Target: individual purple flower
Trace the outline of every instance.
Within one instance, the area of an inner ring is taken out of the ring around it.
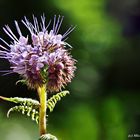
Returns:
[[[10,68],[12,69],[5,71],[0,71],[3,72],[7,72],[4,74],[16,73],[20,74],[27,82],[28,86],[35,89],[44,84],[46,84],[47,87],[50,92],[58,91],[68,83],[71,82],[72,77],[73,79],[75,68],[76,70],[75,64],[76,60],[72,58],[72,57],[66,49],[66,46],[70,46],[69,44],[64,41],[68,35],[68,34],[74,30],[74,27],[71,26],[63,35],[59,34],[58,33],[62,23],[64,17],[58,16],[58,18],[57,19],[55,15],[54,18],[53,26],[52,30],[48,31],[48,27],[50,26],[50,22],[46,25],[45,20],[46,22],[45,15],[41,16],[41,22],[39,23],[36,17],[33,16],[33,24],[25,17],[22,21],[22,23],[26,26],[30,33],[28,36],[24,36],[21,31],[20,29],[17,21],[15,21],[16,28],[19,35],[19,37],[16,37],[14,33],[11,30],[7,24],[4,28],[3,28],[6,34],[12,39],[12,43],[9,44],[1,38],[0,39],[3,43],[9,47],[8,49],[5,47],[1,45],[0,48],[1,48],[0,53],[0,58],[2,58],[7,59],[10,63]]]

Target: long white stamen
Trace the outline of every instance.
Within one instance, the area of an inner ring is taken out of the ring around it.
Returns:
[[[34,21],[34,25],[35,23],[37,31],[39,34],[39,26],[37,18],[35,16]]]
[[[16,28],[19,35],[20,36],[22,36],[22,34],[17,21],[15,21]]]
[[[9,47],[11,46],[6,42],[6,41],[1,38],[0,39],[1,41]],[[5,49],[6,49],[6,48],[5,47]]]
[[[9,50],[1,45],[0,44],[0,48],[4,49],[5,50],[9,51]]]
[[[12,72],[8,72],[4,74],[1,75],[3,76],[8,75],[16,72],[10,71]]]
[[[5,32],[13,41],[17,42],[18,41],[14,39],[16,38],[12,37],[12,36],[3,26],[3,29]]]
[[[37,28],[35,28],[33,24],[30,23],[30,27],[33,33],[34,30],[36,34],[37,32],[38,34]]]
[[[5,51],[2,51],[0,50],[1,55],[3,52],[3,54],[7,54],[9,52]]]
[[[30,27],[30,24],[27,18],[25,17],[27,16],[24,17],[25,21],[23,20],[21,20],[22,22],[27,28],[30,32],[32,35],[33,32]]]
[[[59,24],[60,18],[60,14],[57,20],[57,23],[56,23],[54,31],[55,33],[55,35]]]
[[[12,70],[0,70],[0,72],[12,72]]]
[[[41,15],[42,27],[42,31],[45,32],[45,16],[44,13],[42,17]]]
[[[50,20],[46,27],[44,32],[47,30],[51,23],[51,20]]]
[[[0,56],[0,58],[6,59],[10,59],[12,57],[8,57]]]
[[[56,29],[56,34],[57,34],[60,28],[64,18],[64,17],[63,15],[58,26],[57,31]]]
[[[72,26],[69,28],[68,29],[65,33],[65,35],[64,33],[62,38],[64,38],[69,34],[75,29],[75,25],[74,27]]]
[[[56,14],[54,17],[53,27],[53,31],[55,35],[55,28],[56,18]]]
[[[8,25],[4,26],[6,27],[7,31],[9,31],[10,34],[14,37],[17,42],[18,42],[18,39],[17,38]]]
[[[38,33],[38,31],[35,19],[36,18],[33,14],[33,19],[34,25],[33,26],[36,33]]]

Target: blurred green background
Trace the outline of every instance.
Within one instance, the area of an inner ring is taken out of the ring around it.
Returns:
[[[140,134],[140,54],[140,0],[134,0],[72,0],[68,1],[64,0],[26,0],[22,1],[16,0],[0,0],[0,36],[9,42],[9,39],[2,30],[2,27],[7,23],[15,32],[14,20],[20,21],[25,14],[30,19],[34,13],[38,18],[44,12],[48,20],[55,15],[63,15],[65,16],[63,24],[60,31],[62,34],[71,25],[76,25],[76,29],[69,36],[67,42],[73,46],[72,54],[74,58],[78,60],[76,73],[72,82],[68,87],[71,93],[71,95],[65,98],[60,102],[57,105],[53,113],[49,114],[48,121],[48,128],[49,132],[56,135],[61,140],[128,140],[126,139],[136,140],[140,139],[136,137],[128,138],[129,134]],[[10,119],[6,119],[6,111],[14,104],[8,104],[0,100],[0,139],[5,140],[35,140],[39,137],[37,125],[28,118],[19,114],[12,113]],[[15,84],[19,77],[15,74],[5,76],[0,76],[0,95],[11,97],[17,96],[22,97],[28,97],[37,98],[35,91],[29,91],[26,86],[16,85]],[[8,69],[9,65],[7,61],[0,60],[0,69]],[[24,29],[22,32],[28,33]]]

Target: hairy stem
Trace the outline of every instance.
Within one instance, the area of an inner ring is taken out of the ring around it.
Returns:
[[[46,110],[47,96],[46,86],[44,85],[40,87],[38,87],[37,91],[40,99],[40,103],[39,114],[39,126],[40,136],[41,136],[45,134],[46,134]]]

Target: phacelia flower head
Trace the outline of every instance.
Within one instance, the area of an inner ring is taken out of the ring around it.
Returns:
[[[66,48],[66,46],[71,46],[63,40],[68,36],[68,34],[73,31],[74,27],[70,27],[63,35],[59,34],[58,33],[62,23],[63,19],[63,17],[59,16],[58,17],[54,16],[53,27],[49,32],[48,27],[49,27],[51,22],[50,22],[46,25],[45,20],[46,22],[45,15],[41,16],[41,22],[39,23],[36,17],[33,16],[33,24],[25,17],[22,21],[22,23],[26,26],[30,33],[29,35],[25,36],[22,33],[20,29],[17,21],[15,21],[16,28],[19,35],[19,37],[16,36],[9,27],[7,24],[3,29],[7,35],[11,38],[12,42],[9,44],[1,38],[0,39],[3,43],[9,47],[8,49],[2,45],[0,47],[1,48],[0,53],[0,58],[2,58],[7,59],[10,63],[10,67],[11,69],[4,72],[8,72],[5,74],[13,73],[17,73],[19,74],[26,80],[29,87],[34,89],[45,84],[46,84],[47,88],[47,90],[51,92],[58,91],[68,83],[71,82],[72,77],[73,79],[75,68],[76,70],[75,64],[76,60],[72,58],[72,57]]]

